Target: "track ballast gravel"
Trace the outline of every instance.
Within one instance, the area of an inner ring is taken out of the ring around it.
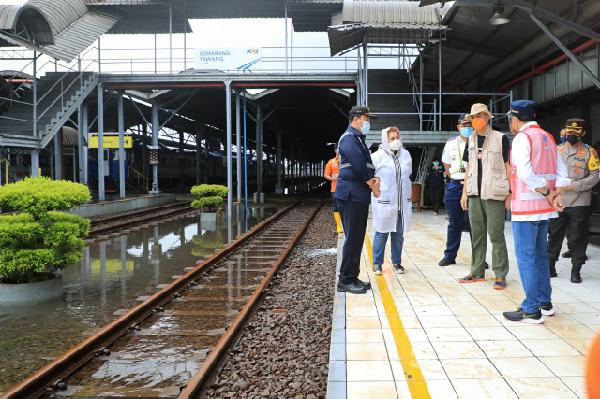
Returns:
[[[209,382],[201,397],[208,398],[297,398],[316,399],[326,397],[329,350],[336,264],[335,252],[331,251],[326,254],[310,254],[314,250],[336,248],[337,238],[331,207],[323,207],[309,225],[307,231],[267,288],[263,301],[242,332],[239,340],[231,350],[219,374]]]

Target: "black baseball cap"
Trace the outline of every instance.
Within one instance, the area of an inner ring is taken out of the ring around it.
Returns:
[[[355,106],[353,107],[352,107],[349,113],[349,116],[352,117],[358,116],[365,115],[369,116],[371,118],[376,119],[377,117],[371,113],[369,108],[368,107],[360,106]]]

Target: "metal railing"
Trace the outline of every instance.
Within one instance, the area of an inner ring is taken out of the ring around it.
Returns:
[[[425,92],[421,93],[413,90],[413,92],[405,93],[369,92],[369,96],[411,96],[414,100],[414,96],[423,96],[424,109],[421,110],[419,106],[415,106],[416,111],[412,112],[373,112],[378,116],[418,116],[423,122],[423,130],[440,130],[442,126],[437,126],[443,117],[452,117],[456,120],[461,113],[459,112],[447,112],[439,108],[438,99],[441,93],[435,92]],[[512,92],[506,93],[486,92],[476,93],[468,92],[464,93],[460,92],[442,92],[442,98],[446,97],[472,97],[476,98],[489,97],[488,107],[494,118],[494,122],[498,122],[507,118],[506,114],[512,100]],[[425,105],[429,106],[427,111]],[[466,113],[470,109],[465,109]]]
[[[21,101],[10,97],[0,97],[0,100],[9,101],[11,105],[16,104],[22,104],[32,108],[32,116],[31,120],[34,121],[34,135],[39,129],[38,124],[47,113],[60,101],[63,113],[69,100],[66,96],[78,81],[81,89],[85,83],[83,77],[86,72],[94,72],[94,65],[98,65],[98,60],[93,58],[87,58],[82,64],[82,58],[93,52],[97,52],[97,47],[90,47],[79,58],[69,63],[60,62],[56,60],[48,60],[39,67],[35,66],[35,74],[36,76],[48,66],[54,66],[53,72],[61,72],[64,74],[55,81],[50,87],[46,89],[44,94],[32,102]],[[13,75],[18,76],[26,70],[31,67],[35,60],[32,59]],[[54,96],[49,105],[42,109],[38,108],[49,95]],[[25,122],[28,120],[17,118],[13,118],[2,114],[0,118],[8,120],[16,120]],[[76,75],[69,74],[69,72],[76,73]],[[60,87],[59,93],[55,89]],[[22,83],[16,90],[17,90],[24,84]]]
[[[147,191],[150,189],[149,182],[149,178],[147,177],[142,173],[133,167],[132,166],[128,166],[129,181],[131,181],[135,180],[137,184],[137,186],[142,188],[142,189]],[[142,182],[142,184],[139,183]]]

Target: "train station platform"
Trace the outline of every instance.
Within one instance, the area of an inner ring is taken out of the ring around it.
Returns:
[[[370,220],[361,262],[361,280],[371,281],[372,289],[363,295],[336,293],[332,329],[327,399],[454,398],[553,398],[585,398],[584,373],[585,355],[600,325],[600,247],[590,245],[587,252],[590,259],[584,267],[582,284],[570,284],[570,261],[562,258],[557,265],[559,277],[552,279],[553,292],[552,297],[557,313],[538,326],[505,321],[501,312],[516,309],[524,296],[519,278],[510,223],[506,223],[506,238],[510,260],[510,270],[505,291],[497,291],[492,288],[492,271],[487,271],[488,282],[462,285],[456,281],[469,272],[470,244],[468,233],[463,233],[461,248],[456,265],[441,267],[437,265],[443,254],[447,222],[444,215],[436,216],[429,212],[415,213],[411,229],[405,237],[402,263],[406,270],[406,274],[398,274],[391,269],[389,244],[381,277],[372,273],[370,244],[374,233]],[[340,263],[343,240],[341,235],[338,244],[338,269]]]

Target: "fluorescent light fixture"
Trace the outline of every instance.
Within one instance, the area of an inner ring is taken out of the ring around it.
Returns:
[[[493,14],[489,21],[490,24],[496,26],[500,26],[506,24],[510,22],[510,19],[504,16],[503,13],[504,10],[503,7],[494,7]]]

